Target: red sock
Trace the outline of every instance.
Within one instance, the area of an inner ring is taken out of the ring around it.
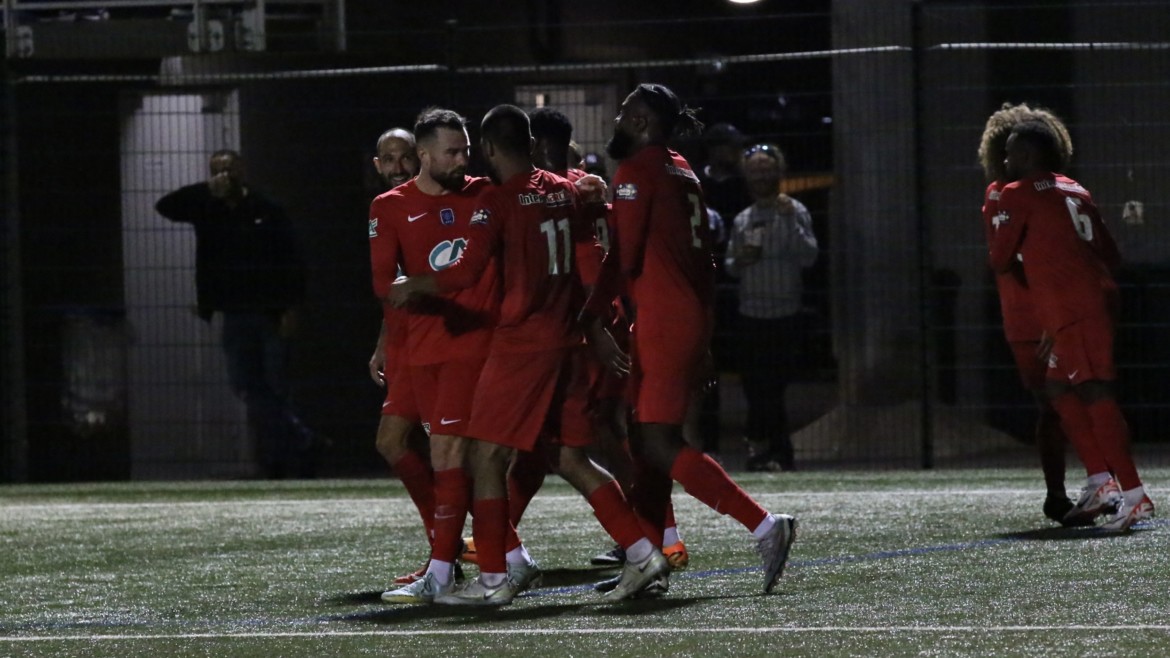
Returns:
[[[542,450],[538,446],[533,452],[517,451],[516,460],[509,469],[507,481],[508,490],[509,518],[513,528],[518,527],[523,514],[529,504],[543,484],[547,470],[547,465]]]
[[[1093,424],[1085,404],[1075,393],[1069,391],[1051,400],[1051,405],[1059,416],[1061,426],[1085,468],[1088,476],[1110,470],[1100,444],[1100,439],[1094,431]]]
[[[610,481],[596,488],[587,498],[596,517],[603,527],[618,544],[624,548],[628,548],[645,536],[636,515],[630,507],[619,485],[614,480]],[[657,547],[661,546],[661,533],[656,536],[646,537]]]
[[[666,505],[663,528],[664,532],[668,528],[677,527],[676,519],[675,518],[673,504],[668,494],[666,501]]]
[[[763,508],[733,481],[719,465],[710,458],[688,446],[684,446],[680,451],[671,469],[671,477],[682,485],[687,492],[717,512],[733,517],[751,532],[764,520],[768,512]]]
[[[468,510],[469,478],[463,468],[453,468],[434,472],[435,489],[434,500],[435,505],[434,520],[434,540],[432,544],[432,559],[453,563],[460,553],[462,533]]]
[[[1093,433],[1108,464],[1123,491],[1135,488],[1142,484],[1130,452],[1130,441],[1127,423],[1117,402],[1112,398],[1103,398],[1087,405],[1087,412],[1092,422]]]
[[[508,501],[503,498],[493,498],[474,501],[473,535],[475,539],[480,573],[507,573],[505,547],[507,530],[510,525],[508,519]]]
[[[429,464],[411,449],[392,465],[395,472],[403,483],[411,499],[415,505],[422,519],[429,543],[433,537],[433,524],[435,504],[435,484],[433,472]]]

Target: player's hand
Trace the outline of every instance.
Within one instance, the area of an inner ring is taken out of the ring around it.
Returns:
[[[1047,363],[1050,358],[1054,344],[1054,339],[1045,332],[1043,332],[1039,341],[1035,352],[1038,360],[1043,363]]]
[[[417,277],[400,277],[391,285],[391,289],[386,301],[396,308],[401,308],[407,306],[420,296],[428,294],[435,294],[436,290],[433,278],[428,276],[421,276]]]
[[[594,174],[589,174],[577,180],[575,184],[582,198],[586,202],[604,202],[607,189],[607,184],[601,177]]]
[[[601,363],[608,369],[620,376],[625,376],[629,374],[631,369],[630,357],[622,350],[606,327],[602,325],[600,318],[594,318],[587,324],[586,331],[588,341]]]
[[[212,176],[208,181],[211,195],[216,198],[221,199],[227,198],[230,194],[234,186],[234,181],[228,171],[222,171]]]
[[[368,366],[370,376],[374,383],[380,387],[385,387],[385,366],[386,360],[384,351],[379,344],[375,349],[369,361]]]

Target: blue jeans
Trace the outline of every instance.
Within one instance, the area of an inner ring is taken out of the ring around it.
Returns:
[[[280,316],[272,312],[228,311],[223,313],[222,341],[230,383],[235,394],[245,403],[248,422],[256,440],[259,461],[265,475],[274,478],[292,475],[298,467],[296,462],[304,448],[296,430],[299,423],[289,408],[286,374],[288,342],[280,333]]]

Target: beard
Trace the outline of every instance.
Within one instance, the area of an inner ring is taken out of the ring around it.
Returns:
[[[465,182],[465,174],[466,172],[464,168],[459,168],[451,171],[441,173],[431,172],[430,177],[443,188],[449,191],[456,192],[464,188]]]
[[[635,142],[633,137],[626,133],[619,130],[615,129],[613,136],[606,145],[606,152],[612,158],[619,161],[625,159],[631,155],[633,151]]]
[[[383,175],[382,177],[388,191],[410,180],[412,177],[405,173],[403,174]]]

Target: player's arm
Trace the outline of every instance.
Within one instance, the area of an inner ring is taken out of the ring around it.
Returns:
[[[372,283],[375,296],[382,301],[387,301],[390,294],[392,285],[398,274],[400,266],[399,257],[400,248],[399,239],[392,217],[392,205],[379,197],[371,204],[369,230]]]
[[[574,250],[574,255],[577,265],[576,272],[587,290],[592,290],[599,281],[604,251],[595,232],[596,203],[588,203],[574,191],[570,220],[570,232]]]
[[[432,296],[473,287],[484,274],[493,256],[498,252],[502,239],[502,229],[497,209],[485,192],[480,198],[469,225],[467,246],[458,261],[444,270],[419,276],[412,276],[393,284],[389,301],[398,308],[404,306],[414,299],[423,296]]]
[[[999,211],[993,220],[993,235],[989,250],[989,259],[992,269],[998,273],[1005,273],[1009,271],[1017,257],[1026,230],[1028,214],[1022,204],[1018,200],[1014,188],[1008,187],[1002,191],[999,206]]]
[[[1107,267],[1111,274],[1116,275],[1122,264],[1122,257],[1117,244],[1100,215],[1095,206],[1093,215],[1095,227],[1094,239],[1092,243],[1095,251]]]
[[[386,360],[385,347],[388,333],[385,319],[383,319],[380,328],[378,336],[374,350],[368,364],[369,372],[372,380],[379,386],[385,386],[385,368]]]
[[[162,216],[172,221],[188,223],[195,223],[199,221],[207,202],[211,197],[207,183],[197,183],[192,185],[184,186],[165,195],[156,202],[155,209]]]
[[[611,249],[616,249],[621,272],[626,277],[630,279],[636,278],[642,269],[651,213],[651,198],[653,191],[649,182],[642,177],[629,174],[614,180],[614,198],[611,211],[611,226],[614,226],[616,235],[611,237]]]
[[[802,267],[810,267],[815,263],[819,255],[819,246],[812,225],[811,215],[805,205],[801,204],[796,206],[794,215],[793,234],[790,244],[796,258]]]

